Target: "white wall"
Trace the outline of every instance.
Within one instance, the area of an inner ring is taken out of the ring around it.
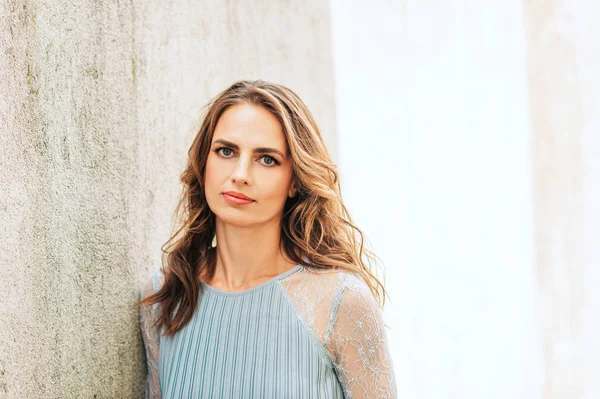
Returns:
[[[470,3],[405,1],[347,2],[331,0],[332,30],[338,121],[338,147],[345,201],[359,226],[363,228],[384,264],[391,301],[386,307],[385,318],[395,331],[389,333],[401,398],[541,398],[541,359],[536,317],[531,134],[529,125],[522,2],[515,1]]]

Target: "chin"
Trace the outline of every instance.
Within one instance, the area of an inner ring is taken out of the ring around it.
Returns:
[[[246,214],[242,211],[232,208],[224,209],[220,209],[216,209],[215,215],[217,219],[226,224],[239,227],[249,227],[253,225],[259,224],[262,222],[254,218],[250,215]]]

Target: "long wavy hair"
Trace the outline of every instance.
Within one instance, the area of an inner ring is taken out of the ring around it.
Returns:
[[[294,180],[298,194],[285,202],[281,224],[281,246],[289,259],[308,268],[319,269],[342,269],[359,274],[367,284],[381,307],[385,304],[385,287],[373,272],[377,257],[365,247],[365,239],[361,230],[354,225],[348,212],[342,201],[339,175],[331,159],[313,116],[301,99],[291,90],[281,85],[260,80],[252,81],[237,81],[206,104],[207,110],[189,150],[187,164],[180,178],[183,188],[175,213],[179,226],[161,249],[163,253],[162,262],[163,284],[157,291],[138,302],[138,305],[150,305],[160,302],[160,314],[154,326],[165,327],[164,335],[173,335],[189,322],[195,310],[203,286],[198,281],[213,277],[216,263],[216,248],[210,248],[215,232],[215,215],[208,206],[204,190],[204,173],[214,131],[220,117],[227,108],[243,102],[262,107],[271,112],[281,124],[291,154]]]

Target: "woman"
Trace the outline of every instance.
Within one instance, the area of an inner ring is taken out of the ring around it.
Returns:
[[[140,322],[148,366],[146,393],[148,398],[388,398],[396,396],[395,378],[378,300],[383,307],[385,290],[362,258],[374,259],[373,255],[363,248],[363,235],[353,224],[342,202],[338,176],[311,113],[295,93],[283,86],[262,81],[241,81],[233,84],[209,103],[207,113],[191,146],[187,166],[181,177],[185,191],[176,210],[183,210],[181,227],[171,238],[165,268],[156,270],[142,291]]]

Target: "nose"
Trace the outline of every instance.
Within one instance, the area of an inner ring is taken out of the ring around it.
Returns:
[[[239,157],[234,170],[231,176],[231,179],[234,184],[241,184],[250,185],[252,184],[251,173],[251,161],[250,157]]]

